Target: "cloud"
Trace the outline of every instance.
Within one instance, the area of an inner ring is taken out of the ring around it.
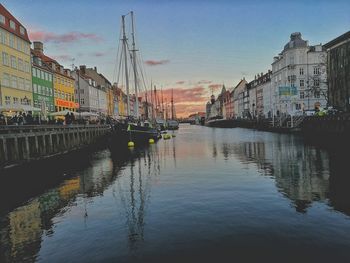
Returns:
[[[166,64],[170,62],[169,60],[157,60],[159,61],[155,60],[147,60],[144,62],[146,65],[153,66],[162,65]]]
[[[34,41],[50,42],[57,43],[70,43],[77,42],[81,40],[89,40],[100,41],[103,39],[102,38],[95,34],[90,33],[74,32],[70,32],[62,34],[59,34],[51,32],[47,32],[42,30],[37,30],[39,31],[31,31],[29,34],[29,38]]]
[[[176,84],[181,85],[185,83],[185,81],[177,81]]]
[[[212,83],[212,81],[204,80],[202,80],[197,83],[199,84],[208,84]]]
[[[57,56],[52,56],[52,58],[58,61],[62,60],[65,61],[71,61],[73,59],[72,56],[66,55],[55,55]]]
[[[223,85],[221,84],[211,84],[207,87],[209,87],[209,89],[215,91],[213,92],[220,90],[221,89]]]
[[[93,55],[91,56],[97,57],[101,57],[107,55],[105,53],[101,52],[96,52],[91,54]]]

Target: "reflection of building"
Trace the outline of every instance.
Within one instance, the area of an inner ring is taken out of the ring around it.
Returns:
[[[232,145],[228,144],[222,145],[222,154],[227,157],[232,154],[243,163],[256,163],[259,169],[264,174],[274,176],[278,190],[291,200],[298,212],[305,212],[307,207],[311,205],[313,201],[326,200],[329,190],[329,162],[327,153],[321,150],[306,146],[299,142],[295,137],[283,136],[269,143],[259,142],[246,142]]]
[[[350,30],[348,32],[336,38],[324,45],[327,50],[327,62],[329,92],[329,102],[331,106],[335,106],[348,111],[350,110],[350,47]]]
[[[32,83],[30,61],[31,60],[30,53],[30,41],[26,30],[22,24],[0,3],[0,48],[1,52],[0,54],[1,58],[0,75],[0,105],[33,105]]]

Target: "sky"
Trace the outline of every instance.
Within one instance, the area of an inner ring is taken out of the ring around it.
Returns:
[[[1,0],[2,4],[27,28],[31,41],[44,41],[45,54],[54,58],[63,65],[69,68],[83,64],[89,67],[95,67],[113,83],[118,79],[117,70],[118,66],[117,55],[121,25],[121,16],[134,10],[136,26],[137,45],[145,72],[147,83],[152,83],[164,91],[164,97],[170,100],[170,89],[174,89],[176,110],[178,116],[185,116],[191,113],[205,110],[205,105],[212,91],[217,95],[223,84],[228,88],[233,88],[244,76],[247,81],[253,80],[255,74],[269,71],[274,56],[281,52],[292,32],[301,32],[304,39],[313,44],[325,43],[350,30],[350,1],[335,0],[331,1],[326,0],[310,1],[306,0],[280,1],[270,0],[260,1],[246,0],[242,1],[224,0],[103,0],[96,1],[90,0],[59,1],[46,0]]]

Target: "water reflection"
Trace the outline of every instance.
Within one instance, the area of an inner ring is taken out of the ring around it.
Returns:
[[[280,135],[240,129],[224,130],[188,126],[182,128],[176,138],[143,148],[123,151],[113,149],[101,151],[84,159],[83,165],[77,159],[71,160],[75,165],[52,171],[48,166],[28,186],[38,190],[26,194],[11,206],[0,209],[0,262],[34,262],[38,261],[61,262],[67,257],[71,262],[90,261],[109,261],[116,262],[140,260],[159,254],[167,261],[175,254],[178,263],[185,259],[180,256],[199,254],[205,259],[208,254],[231,253],[232,247],[248,249],[251,243],[260,248],[262,240],[267,249],[288,249],[282,245],[294,234],[292,241],[304,248],[305,240],[327,236],[325,243],[316,243],[321,247],[332,240],[333,248],[337,246],[338,234],[331,235],[337,227],[328,222],[339,219],[344,227],[344,233],[350,233],[350,227],[332,209],[350,216],[350,180],[347,173],[348,159],[345,155],[305,144],[298,136]],[[319,203],[328,208],[315,216],[321,230],[315,230],[311,210]],[[12,198],[18,192],[15,183],[9,194],[3,197]],[[47,171],[51,171],[51,177],[47,178]],[[342,245],[350,244],[350,240],[346,240]],[[267,235],[270,241],[265,243]]]
[[[52,236],[55,232],[54,227],[56,218],[62,215],[72,207],[77,206],[78,200],[83,200],[84,210],[81,215],[87,221],[89,214],[87,203],[94,197],[102,195],[107,188],[112,185],[113,189],[113,197],[122,201],[125,219],[129,229],[128,238],[130,249],[136,249],[138,241],[143,241],[144,233],[144,220],[145,212],[150,195],[150,178],[160,174],[159,155],[157,145],[149,149],[139,149],[132,151],[106,151],[99,153],[88,167],[80,171],[70,171],[71,178],[67,179],[57,187],[47,191],[4,216],[0,217],[0,262],[35,262],[44,236]],[[130,170],[129,177],[118,180],[125,170]],[[173,154],[175,163],[175,152]]]
[[[247,164],[254,163],[261,174],[273,177],[279,191],[286,197],[290,199],[297,212],[306,213],[308,209],[314,201],[328,202],[335,209],[350,215],[350,194],[348,190],[350,183],[347,170],[349,169],[348,158],[340,152],[330,152],[312,145],[308,145],[303,143],[302,139],[295,136],[285,135],[273,135],[266,133],[260,133],[261,137],[256,137],[254,141],[246,141],[235,143],[221,143],[221,151],[224,158],[233,157],[242,163]],[[216,147],[213,147],[213,155],[216,155]]]

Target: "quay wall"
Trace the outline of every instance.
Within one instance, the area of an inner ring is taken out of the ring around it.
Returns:
[[[61,155],[73,151],[81,149],[93,144],[106,135],[110,133],[110,125],[69,125],[65,126],[51,125],[34,125],[32,126],[0,126],[0,169],[6,168],[33,161]]]

